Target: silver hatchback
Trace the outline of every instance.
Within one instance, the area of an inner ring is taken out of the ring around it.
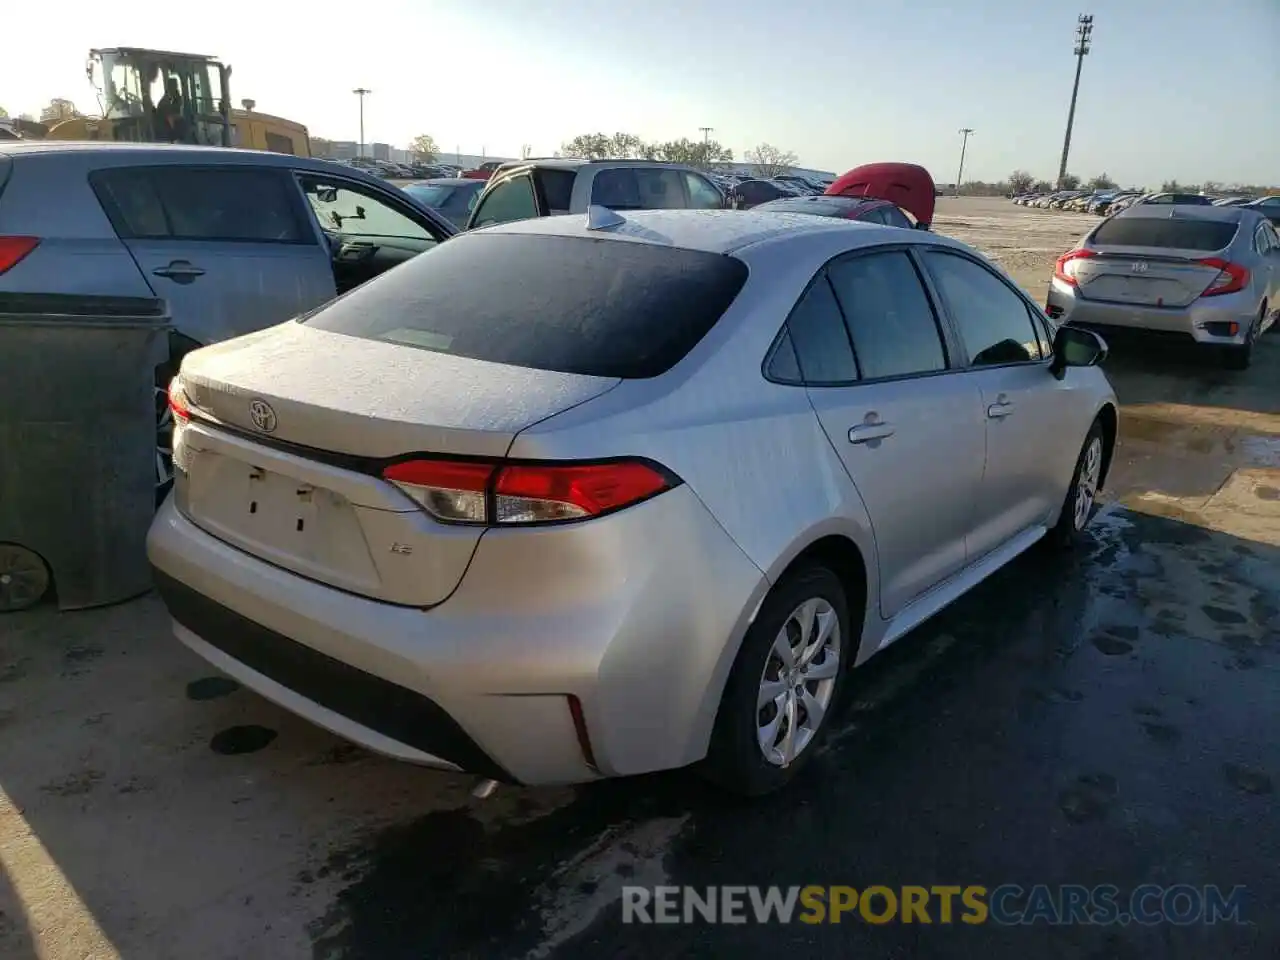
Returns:
[[[1063,323],[1085,326],[1133,328],[1181,335],[1223,350],[1228,367],[1247,368],[1256,339],[1273,323],[1280,308],[1280,236],[1264,216],[1249,208],[1144,204],[1128,208],[1101,223],[1074,249],[1058,259],[1047,299],[1047,314]]]
[[[187,355],[172,389],[177,483],[149,533],[157,583],[183,643],[251,688],[345,737],[401,759],[533,784],[578,781],[703,763],[720,782],[752,795],[781,786],[816,752],[850,672],[1043,538],[1070,542],[1087,524],[1117,436],[1116,399],[1098,363],[1106,349],[1092,332],[1053,326],[1010,280],[969,247],[932,233],[806,215],[711,211],[612,212],[593,207],[591,215],[528,219],[462,235],[305,318]]]

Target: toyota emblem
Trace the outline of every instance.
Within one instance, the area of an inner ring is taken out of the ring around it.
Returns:
[[[277,427],[277,416],[272,407],[262,399],[253,399],[248,407],[251,420],[255,428],[264,433],[272,433]]]

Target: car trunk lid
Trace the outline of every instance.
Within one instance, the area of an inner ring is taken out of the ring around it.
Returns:
[[[182,365],[181,390],[192,416],[175,445],[179,510],[209,533],[273,564],[345,590],[399,604],[428,606],[445,600],[461,579],[484,527],[441,523],[428,515],[411,498],[379,475],[386,460],[414,454],[501,458],[519,430],[610,390],[619,380],[531,369],[465,358],[330,332],[292,322],[187,355]]]
[[[1220,272],[1219,268],[1201,262],[1209,256],[1201,251],[1142,247],[1110,247],[1095,251],[1095,255],[1078,261],[1073,271],[1080,295],[1086,299],[1146,306],[1184,307],[1190,304],[1199,297]]]

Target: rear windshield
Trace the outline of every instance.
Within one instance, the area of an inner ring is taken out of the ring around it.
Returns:
[[[1238,223],[1191,219],[1131,218],[1121,215],[1102,224],[1093,235],[1093,244],[1105,246],[1133,246],[1211,251],[1218,251],[1230,245],[1238,227]]]
[[[483,233],[458,236],[361,287],[304,320],[316,328],[474,359],[545,370],[604,377],[645,378],[660,375],[684,357],[714,325],[744,285],[748,272],[745,263],[721,254],[601,238]]]

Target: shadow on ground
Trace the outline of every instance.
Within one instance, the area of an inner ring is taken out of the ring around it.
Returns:
[[[1255,346],[1253,363],[1247,371],[1227,370],[1214,350],[1187,340],[1171,340],[1136,332],[1113,330],[1102,333],[1111,350],[1105,368],[1123,405],[1159,403],[1176,403],[1262,414],[1280,414],[1280,327],[1274,326]]]

